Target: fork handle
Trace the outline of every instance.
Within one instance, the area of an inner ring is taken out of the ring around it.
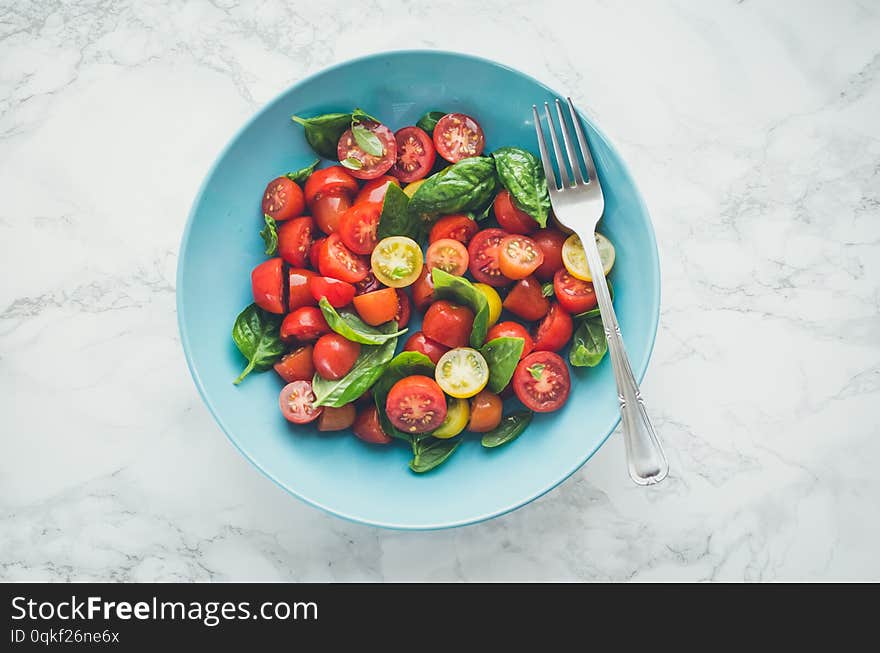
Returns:
[[[668,474],[668,462],[649,418],[627,355],[605,277],[602,261],[596,243],[594,234],[590,232],[586,238],[580,233],[598,302],[602,321],[610,353],[611,361],[618,392],[629,474],[634,482],[640,485],[649,485],[661,482]]]

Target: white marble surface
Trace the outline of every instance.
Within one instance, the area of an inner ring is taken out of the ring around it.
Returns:
[[[480,2],[145,0],[127,2],[2,0],[0,15],[0,580],[590,580],[595,579],[684,580],[880,579],[880,484],[876,462],[880,453],[880,2],[643,2],[484,0]],[[183,361],[175,317],[175,273],[179,240],[192,198],[209,163],[241,122],[264,102],[308,72],[360,54],[405,47],[435,47],[476,53],[508,63],[572,93],[613,138],[630,164],[652,210],[660,243],[664,288],[660,333],[644,389],[669,452],[673,476],[656,489],[637,489],[624,474],[622,440],[615,436],[577,475],[544,498],[512,514],[481,525],[434,534],[389,532],[340,521],[296,501],[259,474],[227,441],[202,405]]]

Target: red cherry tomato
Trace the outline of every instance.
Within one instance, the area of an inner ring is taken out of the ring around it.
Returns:
[[[444,116],[437,122],[433,132],[433,139],[437,153],[449,162],[454,163],[468,157],[478,156],[482,153],[485,146],[485,137],[479,124],[471,117],[461,113],[452,113]]]
[[[445,419],[447,411],[445,396],[437,383],[427,376],[415,375],[403,378],[393,385],[387,396],[385,409],[388,418],[395,427],[406,433],[424,433],[436,429]]]
[[[474,314],[470,309],[444,300],[440,300],[431,304],[425,314],[422,327],[425,335],[434,340],[451,348],[467,346],[473,326]]]
[[[281,176],[269,182],[264,192],[262,202],[262,211],[277,221],[283,221],[301,215],[305,207],[303,192],[295,182],[286,177]]]
[[[571,316],[560,308],[558,304],[553,303],[545,318],[539,324],[535,332],[534,341],[534,351],[548,351],[555,352],[560,350],[571,340],[573,332],[573,322]]]
[[[328,333],[320,337],[314,345],[313,356],[313,362],[317,373],[326,380],[337,380],[343,378],[353,367],[360,353],[360,344],[352,341],[336,333]]]
[[[331,277],[351,283],[356,283],[364,279],[370,270],[369,265],[365,259],[352,253],[342,242],[339,235],[334,233],[329,236],[322,244],[318,258],[318,268],[322,275]]]
[[[400,187],[400,181],[395,176],[386,175],[367,182],[356,196],[355,200],[355,204],[362,202],[377,202],[381,204],[383,201],[389,185],[393,184]]]
[[[358,413],[353,426],[353,431],[356,436],[363,441],[374,444],[387,444],[392,442],[393,438],[385,433],[380,424],[377,407],[373,404]]]
[[[282,357],[281,360],[274,364],[274,369],[287,384],[298,380],[306,380],[311,381],[315,373],[312,356],[313,349],[312,345],[307,345],[298,348]]]
[[[392,169],[392,173],[402,182],[409,183],[423,178],[429,174],[434,164],[436,156],[436,151],[431,137],[419,127],[413,126],[408,126],[399,130],[394,134],[397,145],[397,159]]]
[[[564,267],[562,256],[562,248],[567,236],[559,230],[549,229],[540,229],[531,236],[541,250],[544,256],[543,262],[534,273],[540,280],[545,281],[551,280],[556,272]]]
[[[515,206],[510,193],[506,190],[502,190],[498,194],[495,199],[493,206],[493,212],[501,228],[513,234],[528,234],[536,230],[538,226],[537,222],[528,214]]]
[[[313,407],[315,397],[310,380],[297,380],[286,385],[281,391],[279,398],[279,403],[282,414],[289,421],[296,424],[304,424],[315,420],[322,413],[322,407]]]
[[[571,385],[569,372],[566,364],[562,358],[553,352],[539,351],[531,354],[519,362],[513,377],[513,386],[518,399],[528,408],[536,412],[550,412],[561,408],[567,400]]]
[[[470,400],[470,415],[467,429],[472,432],[479,433],[484,433],[495,429],[501,423],[503,405],[502,400],[498,395],[486,390],[482,390]]]
[[[309,283],[310,279],[317,275],[310,270],[297,268],[291,268],[288,275],[289,281],[288,306],[288,311],[293,311],[304,306],[317,306],[317,301],[312,294]]]
[[[518,316],[529,321],[537,320],[546,315],[550,307],[548,299],[543,296],[541,284],[532,275],[517,282],[509,292],[503,303],[503,307]]]
[[[502,274],[512,279],[522,279],[532,274],[543,262],[543,254],[535,241],[525,235],[508,235],[499,244],[499,266]]]
[[[269,312],[280,314],[285,312],[283,280],[283,262],[281,258],[273,258],[263,262],[254,268],[251,275],[254,302],[260,307]]]
[[[413,303],[419,311],[425,311],[429,305],[434,299],[434,292],[433,279],[427,267],[424,267],[420,275],[411,287]]]
[[[318,419],[318,430],[322,432],[329,432],[343,430],[351,427],[355,420],[356,416],[356,409],[354,404],[348,404],[338,407],[324,406],[321,414]]]
[[[289,220],[279,225],[277,229],[278,243],[278,253],[281,258],[292,266],[299,268],[306,267],[312,243],[312,239],[315,227],[312,217],[305,216]]]
[[[438,240],[449,238],[457,240],[466,245],[470,242],[471,238],[479,231],[479,227],[476,221],[468,216],[461,214],[455,214],[442,217],[435,223],[430,232],[429,238],[429,242],[432,243]]]
[[[489,329],[486,338],[486,342],[501,337],[507,337],[522,338],[524,341],[523,351],[520,358],[527,356],[534,349],[534,341],[526,329],[519,323],[512,321],[506,321],[498,323]]]
[[[478,232],[471,240],[468,246],[469,262],[469,269],[474,278],[478,281],[496,287],[502,287],[507,285],[512,281],[502,274],[499,265],[499,245],[502,239],[508,235],[504,230],[489,228]]]
[[[429,338],[421,331],[417,331],[404,343],[403,351],[413,351],[421,353],[428,357],[436,365],[443,354],[450,350],[450,348],[440,343]]]
[[[392,287],[354,296],[353,302],[355,309],[364,322],[374,327],[394,319],[399,307],[398,294]]]
[[[323,195],[330,194],[339,194],[351,196],[358,192],[358,183],[343,166],[338,165],[314,171],[305,183],[304,193],[307,204],[312,208],[316,199]]]
[[[365,278],[355,284],[356,290],[356,295],[359,295],[380,290],[386,287],[379,281],[371,271],[369,271]]]
[[[309,260],[311,267],[315,270],[317,270],[319,266],[319,257],[321,248],[323,244],[326,240],[326,238],[319,238],[312,243],[309,254]]]
[[[301,342],[313,342],[323,335],[332,332],[319,308],[311,306],[304,306],[293,311],[284,318],[280,328],[280,335],[283,341],[295,340]]]
[[[403,290],[395,288],[398,300],[398,308],[394,317],[399,329],[405,327],[409,322],[411,314],[411,305],[409,297]]]
[[[596,307],[598,302],[592,282],[583,281],[572,276],[563,268],[555,273],[553,284],[555,296],[561,308],[570,314],[575,314],[590,310]]]
[[[338,227],[339,234],[344,244],[354,253],[363,255],[370,254],[378,241],[377,232],[380,217],[382,210],[382,204],[375,202],[363,202],[355,204],[342,215]]]
[[[311,210],[316,223],[320,230],[327,234],[335,232],[338,228],[339,223],[342,217],[352,205],[351,195],[347,193],[335,192],[320,195],[311,205]]]
[[[379,123],[363,119],[359,124],[374,135],[378,140],[383,152],[379,155],[369,154],[358,145],[351,129],[344,132],[340,138],[337,149],[339,161],[352,160],[358,160],[360,168],[348,170],[352,176],[364,180],[374,179],[383,175],[394,165],[397,155],[397,146],[394,135],[388,127]]]
[[[452,275],[461,276],[468,270],[468,251],[460,241],[449,238],[437,240],[431,243],[426,251],[425,265],[428,270],[438,268]]]
[[[322,297],[326,297],[329,303],[335,308],[339,308],[347,305],[351,302],[355,295],[355,285],[330,277],[321,276],[315,275],[309,279],[309,288],[312,295],[315,300],[319,302]]]

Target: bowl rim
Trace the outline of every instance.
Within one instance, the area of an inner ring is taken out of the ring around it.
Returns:
[[[605,443],[620,423],[619,413],[603,437],[582,458],[574,460],[569,470],[537,491],[504,507],[478,515],[448,522],[408,524],[378,521],[341,511],[328,505],[291,487],[271,473],[245,451],[223,420],[207,394],[202,380],[193,360],[184,315],[185,310],[182,299],[184,260],[197,208],[201,203],[208,183],[231,148],[248,128],[271,106],[279,102],[294,89],[318,77],[349,66],[390,56],[431,55],[458,58],[502,69],[525,78],[556,97],[565,97],[536,78],[503,63],[477,55],[441,49],[403,49],[389,50],[345,60],[319,70],[294,82],[257,108],[226,142],[205,174],[192,202],[179,247],[175,291],[178,328],[187,365],[200,396],[217,424],[232,444],[260,473],[286,492],[306,503],[334,516],[363,525],[403,531],[421,531],[442,530],[476,524],[499,517],[526,505],[555,489],[581,468]],[[647,229],[655,281],[650,290],[652,302],[656,308],[651,316],[651,337],[644,363],[634,372],[639,384],[643,380],[652,357],[659,324],[661,293],[661,271],[658,248],[651,215],[626,161],[618,155],[618,159],[624,172],[632,181],[639,207],[647,217]],[[588,124],[612,151],[618,153],[617,149],[595,122],[578,110],[579,117]],[[620,470],[626,467],[621,460]]]

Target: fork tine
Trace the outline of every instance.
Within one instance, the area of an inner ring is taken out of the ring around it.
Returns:
[[[563,187],[567,187],[571,186],[571,182],[557,137],[555,127],[549,109],[549,104],[545,101],[544,106],[552,143],[556,158],[560,175],[561,182]]]
[[[556,190],[558,187],[552,164],[547,148],[543,133],[539,116],[536,105],[533,105],[533,115],[537,136],[541,158],[546,178],[551,187],[551,190]],[[552,122],[550,126],[552,128]]]
[[[585,183],[578,158],[574,146],[574,142],[563,115],[560,101],[557,97],[555,101],[556,112],[560,123],[563,139],[567,152],[569,161],[576,183],[581,184]]]
[[[598,178],[595,166],[587,140],[583,131],[578,117],[570,97],[567,97],[568,106],[571,118],[584,160],[589,178],[589,181],[598,181]]]

